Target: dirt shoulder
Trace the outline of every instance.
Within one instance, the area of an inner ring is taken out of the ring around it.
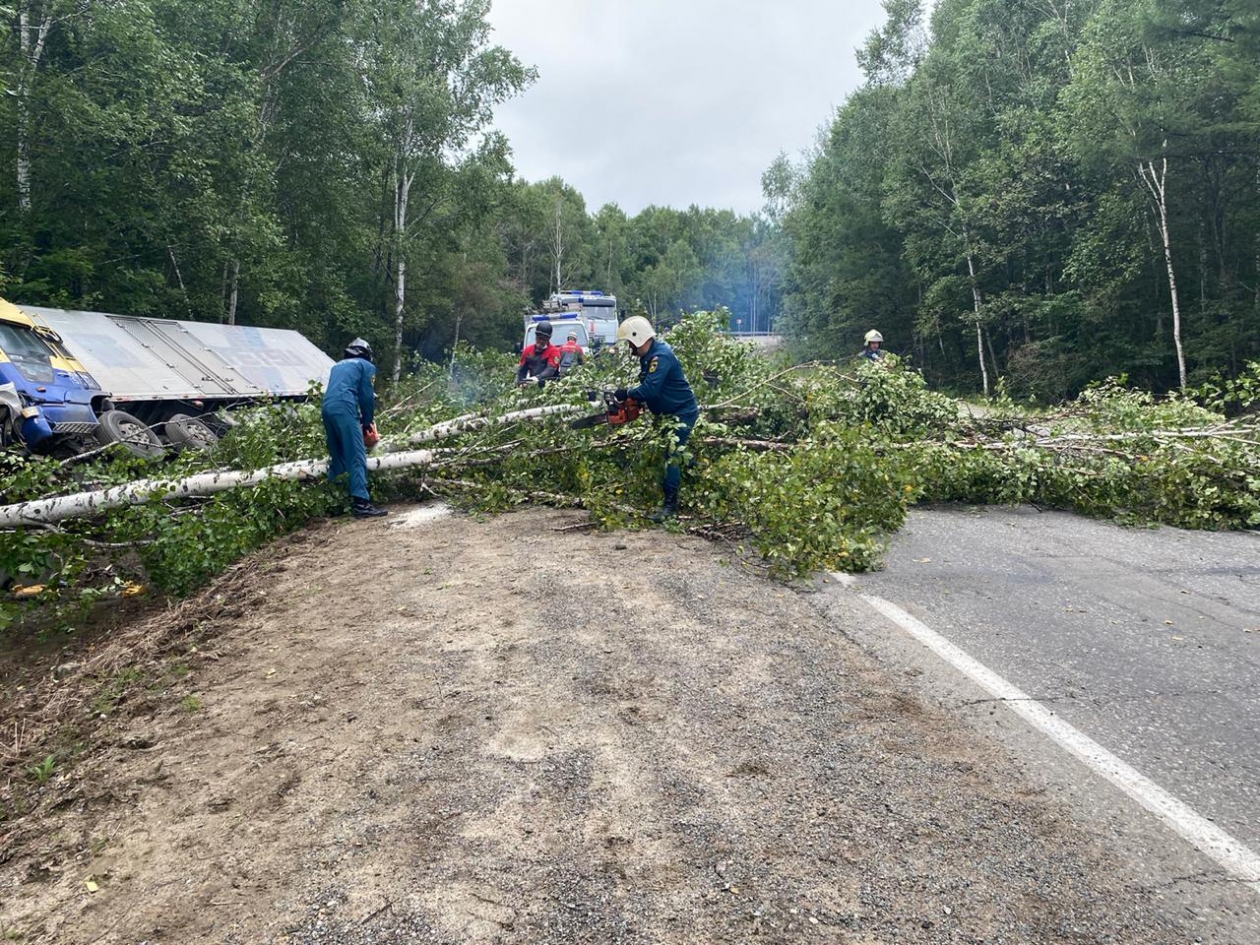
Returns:
[[[0,827],[0,923],[21,941],[71,943],[382,943],[404,942],[701,943],[812,939],[851,943],[1161,943],[1191,941],[1126,881],[1123,870],[1059,808],[1025,785],[1008,756],[951,718],[920,703],[814,609],[810,597],[748,574],[713,544],[660,532],[555,531],[583,520],[573,513],[532,510],[484,521],[456,515],[408,528],[393,520],[325,523],[275,545],[200,606],[149,618],[152,634],[169,633],[169,621],[218,625],[172,691],[117,721],[101,749],[43,787],[36,812]]]

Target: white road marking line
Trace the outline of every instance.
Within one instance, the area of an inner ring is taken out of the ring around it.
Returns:
[[[1210,822],[1187,805],[1026,694],[901,608],[875,595],[861,594],[863,600],[969,678],[995,698],[1005,701],[1009,709],[1122,790],[1146,809],[1164,820],[1173,830],[1235,877],[1250,885],[1254,892],[1260,893],[1260,856],[1246,845]],[[850,575],[836,573],[832,575],[842,586],[853,587],[858,582]]]

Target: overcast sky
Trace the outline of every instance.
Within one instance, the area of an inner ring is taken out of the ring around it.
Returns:
[[[748,212],[761,207],[760,175],[781,150],[795,158],[814,143],[817,130],[860,82],[853,51],[884,17],[878,0],[495,0],[490,17],[496,41],[539,70],[539,80],[521,96],[498,109],[496,124],[511,140],[519,175],[532,181],[559,175],[585,195],[589,211],[613,201],[632,215],[651,203],[682,208],[693,203]]]

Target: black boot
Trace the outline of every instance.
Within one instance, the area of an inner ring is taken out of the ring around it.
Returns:
[[[386,510],[375,507],[369,500],[362,499],[355,497],[352,501],[352,508],[351,513],[354,518],[367,518],[384,516],[388,514]]]
[[[666,487],[664,490],[664,500],[661,508],[649,516],[650,520],[654,522],[660,523],[677,516],[678,497],[678,491],[677,487],[671,488]]]

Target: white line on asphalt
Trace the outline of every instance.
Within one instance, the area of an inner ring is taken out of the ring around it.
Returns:
[[[1005,701],[1009,708],[1074,756],[1118,787],[1149,811],[1160,817],[1181,836],[1235,877],[1249,884],[1255,892],[1260,893],[1260,855],[1206,819],[1180,800],[1059,717],[1042,705],[901,608],[875,595],[861,594],[862,599],[996,698]],[[843,586],[852,587],[858,582],[850,575],[836,573],[832,576]]]

